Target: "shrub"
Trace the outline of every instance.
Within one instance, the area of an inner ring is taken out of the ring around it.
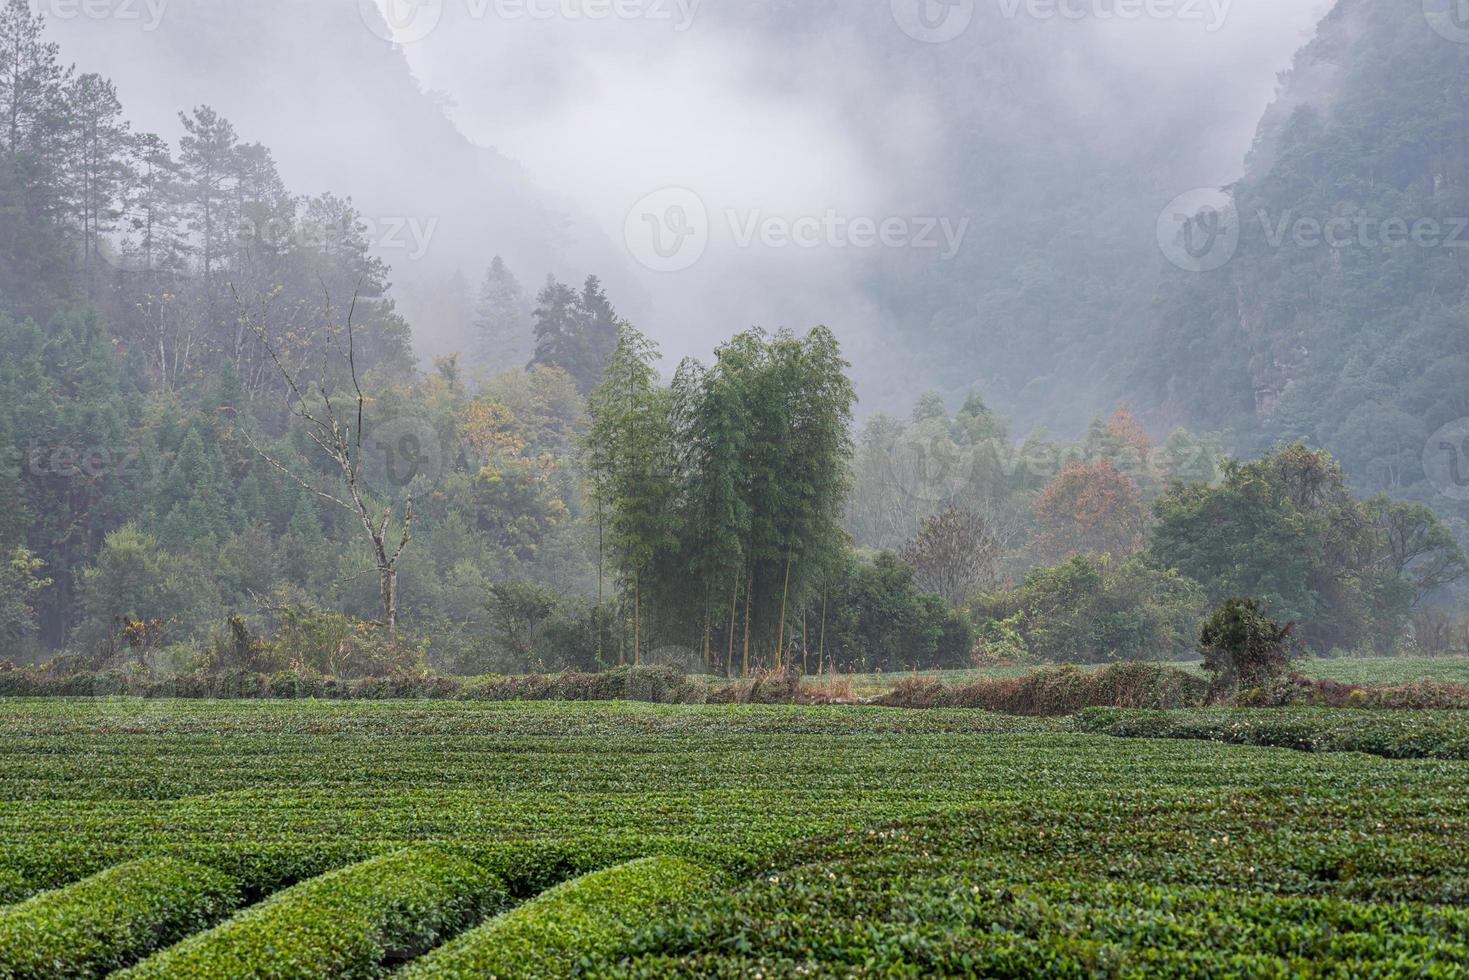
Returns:
[[[491,911],[508,904],[508,895],[502,881],[471,862],[427,848],[415,848],[350,866],[288,888],[215,928],[161,952],[121,975],[128,978],[217,978],[221,980],[243,976],[340,977],[376,977],[384,964],[408,959],[434,947]]]
[[[870,562],[853,559],[843,560],[831,573],[824,615],[817,616],[809,626],[812,635],[824,634],[827,668],[837,673],[967,667],[973,648],[973,630],[966,616],[948,608],[941,597],[921,592],[914,579],[914,570],[890,553],[881,553]]]
[[[1208,686],[1202,679],[1172,667],[1147,663],[1118,664],[1091,672],[1070,665],[1037,670],[1018,678],[983,680],[966,686],[949,686],[916,678],[906,679],[876,702],[885,706],[915,708],[958,707],[978,708],[1015,715],[1038,717],[1069,715],[1088,707],[1121,707],[1166,709],[1202,705]]]
[[[0,913],[0,975],[9,978],[52,978],[100,976],[131,963],[219,920],[241,902],[236,880],[215,870],[171,858],[149,858],[114,867],[68,886],[43,893]]]
[[[655,856],[589,874],[555,887],[519,907],[501,915],[410,965],[401,975],[406,978],[478,977],[558,977],[573,974],[578,963],[593,955],[603,959],[614,954],[630,940],[640,926],[707,890],[714,882],[713,874],[681,859]]]
[[[1257,688],[1269,685],[1285,673],[1289,661],[1285,645],[1292,631],[1292,626],[1282,626],[1265,617],[1257,603],[1251,599],[1229,599],[1205,621],[1200,632],[1200,643],[1204,652],[1204,667],[1225,687]]]
[[[710,703],[763,704],[796,704],[815,697],[814,693],[803,690],[801,675],[794,671],[772,672],[759,671],[748,681],[723,685],[711,691],[708,699]]]

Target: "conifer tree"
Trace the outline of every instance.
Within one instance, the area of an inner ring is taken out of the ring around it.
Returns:
[[[498,374],[526,365],[534,355],[530,305],[519,282],[500,257],[496,255],[490,264],[481,286],[474,324],[474,349],[477,363]]]

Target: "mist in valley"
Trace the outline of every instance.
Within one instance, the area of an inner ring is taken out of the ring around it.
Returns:
[[[573,282],[599,274],[619,311],[661,344],[668,371],[685,355],[706,356],[727,333],[751,325],[800,328],[823,322],[837,331],[854,366],[863,412],[905,411],[919,392],[938,388],[955,405],[976,385],[1026,422],[1073,430],[1125,394],[1118,379],[1099,380],[1055,349],[1056,362],[1004,363],[1009,326],[984,311],[984,293],[1007,288],[1025,270],[1006,265],[1014,242],[1062,232],[1022,205],[1072,194],[1078,169],[1115,172],[1128,182],[1129,209],[1107,213],[1094,249],[1113,249],[1117,235],[1162,266],[1151,239],[1159,208],[1182,191],[1234,181],[1282,73],[1324,12],[1323,0],[1262,0],[1166,5],[1167,17],[1108,16],[1107,6],[986,1],[955,6],[967,25],[951,40],[921,39],[902,3],[733,6],[687,0],[641,0],[620,5],[379,0],[389,5],[169,0],[125,16],[96,17],[52,0],[51,25],[68,58],[113,78],[137,128],[176,137],[178,112],[206,102],[273,151],[291,188],[351,195],[371,225],[374,250],[391,264],[395,295],[424,358],[467,349],[478,281],[496,254],[532,293],[549,273]],[[691,192],[708,227],[707,249],[670,272],[638,255],[637,206],[667,207],[667,189]],[[893,308],[896,298],[933,279],[949,294],[920,320]],[[1100,309],[1067,331],[1101,333],[1112,311]],[[888,239],[862,230],[896,220]],[[1039,152],[1052,166],[1025,166]]]

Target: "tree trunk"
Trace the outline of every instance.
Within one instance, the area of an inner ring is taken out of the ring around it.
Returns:
[[[598,545],[597,568],[597,602],[596,607],[597,615],[595,619],[597,634],[597,661],[600,669],[604,661],[602,618],[601,620],[604,598],[604,528],[603,503],[599,496],[597,503],[598,511]]]
[[[750,571],[747,581],[746,600],[744,615],[744,628],[742,662],[742,676],[747,678],[749,674],[751,607],[753,603],[753,571]]]
[[[809,674],[809,609],[803,609],[801,614],[802,622],[802,646],[803,674]]]
[[[819,639],[818,660],[818,673],[822,672],[826,653],[826,630],[827,620],[828,598],[827,594],[823,593],[822,602],[822,614]]]
[[[702,664],[705,675],[712,674],[711,655],[711,633],[712,627],[706,601],[705,620],[703,634]]]
[[[641,665],[641,621],[640,617],[641,607],[640,576],[640,569],[635,574],[634,607],[634,639],[633,662],[634,666]]]
[[[725,674],[727,678],[733,676],[733,656],[737,624],[738,590],[739,578],[737,573],[732,591],[731,610],[728,626],[728,642]]]
[[[784,580],[775,661],[776,671],[783,670],[786,652],[786,620],[790,578],[792,562],[789,556],[785,567]]]

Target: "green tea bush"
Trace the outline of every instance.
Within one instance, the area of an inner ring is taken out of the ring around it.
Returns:
[[[238,885],[233,878],[203,866],[169,858],[148,858],[111,868],[68,886],[43,893],[0,912],[0,977],[44,980],[103,976],[218,921],[241,903]]]
[[[414,848],[353,865],[298,884],[263,901],[217,927],[167,949],[122,974],[125,978],[207,978],[225,980],[254,976],[306,978],[377,977],[384,964],[403,961],[432,948],[510,900],[502,881],[477,865],[430,848]]]
[[[1454,760],[1469,759],[1469,719],[1461,712],[1350,712],[1305,708],[1255,709],[1221,709],[1199,712],[1120,711],[1100,708],[1081,712],[1071,722],[1076,731],[1127,738],[1182,739],[1291,749],[1308,752],[1357,752],[1397,759],[1433,758]]]
[[[405,978],[561,977],[573,973],[577,964],[587,958],[613,955],[641,926],[710,889],[715,877],[704,869],[680,859],[655,856],[593,873],[564,883],[473,930],[408,966],[400,975]]]

